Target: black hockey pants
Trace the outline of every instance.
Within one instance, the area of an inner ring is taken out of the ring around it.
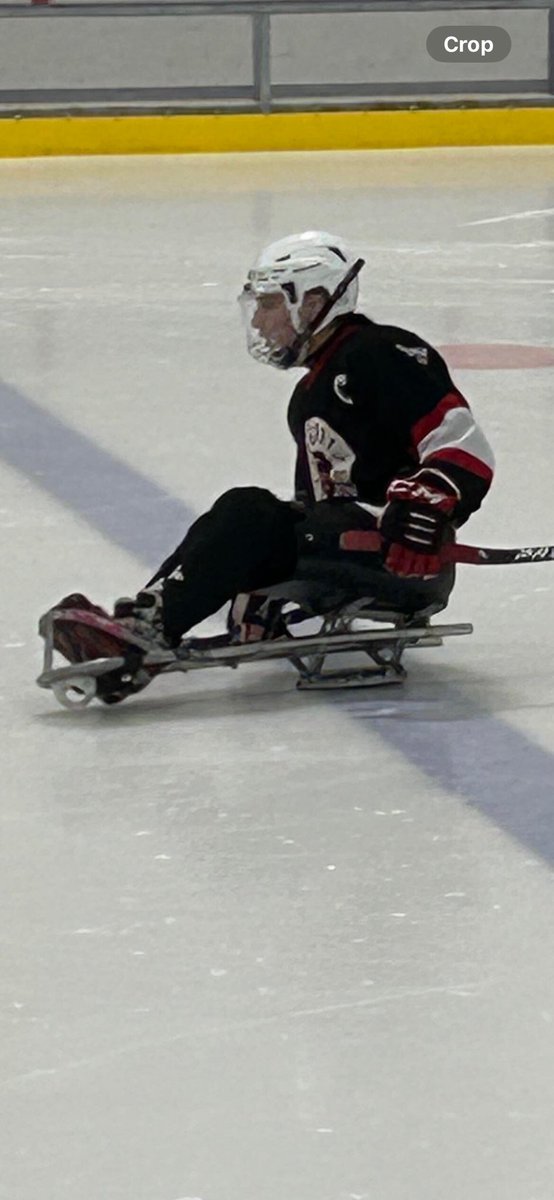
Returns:
[[[228,490],[191,526],[182,542],[161,567],[148,586],[163,579],[165,630],[174,645],[186,632],[234,598],[237,593],[262,591],[304,604],[310,611],[321,613],[366,596],[378,607],[410,614],[432,605],[445,606],[454,582],[454,570],[450,566],[432,580],[402,579],[385,570],[380,553],[342,551],[339,546],[340,533],[350,530],[376,529],[376,519],[352,501],[322,501],[304,510],[294,504],[280,500],[267,490],[253,486]]]

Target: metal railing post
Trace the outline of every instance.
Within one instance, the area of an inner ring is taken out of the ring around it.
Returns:
[[[253,32],[253,66],[254,92],[255,98],[258,102],[260,111],[266,113],[271,111],[271,51],[270,28],[270,13],[263,10],[252,14]]]
[[[554,96],[554,5],[550,7],[548,14],[548,91],[551,96]]]

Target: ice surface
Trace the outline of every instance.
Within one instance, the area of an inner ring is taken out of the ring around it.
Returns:
[[[261,245],[303,227],[335,228],[368,260],[362,277],[364,307],[377,319],[406,325],[439,345],[507,344],[553,348],[554,150],[523,149],[5,162],[1,164],[2,483],[0,509],[4,582],[0,617],[2,1013],[0,1198],[14,1200],[553,1200],[554,1022],[551,865],[554,858],[552,565],[461,570],[447,619],[474,621],[475,635],[413,656],[404,692],[298,693],[286,664],[163,680],[120,709],[67,713],[33,685],[40,663],[36,617],[66,591],[80,589],[102,603],[139,587],[190,519],[233,483],[260,482],[287,496],[293,456],[283,417],[291,378],[254,364],[245,353],[235,300],[245,271]],[[491,498],[464,531],[465,541],[510,545],[552,542],[552,367],[454,371],[498,453],[498,476]]]

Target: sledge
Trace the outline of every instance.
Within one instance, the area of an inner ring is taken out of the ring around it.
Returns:
[[[473,626],[468,623],[432,625],[430,619],[445,606],[439,604],[409,615],[404,613],[382,611],[364,597],[326,614],[316,635],[292,635],[291,627],[315,615],[296,605],[290,613],[283,613],[286,635],[272,640],[230,645],[228,637],[186,637],[175,651],[154,649],[80,594],[75,592],[41,617],[38,631],[45,640],[43,669],[37,680],[38,686],[52,690],[58,702],[68,708],[84,708],[95,698],[106,704],[115,704],[144,689],[156,676],[177,672],[184,673],[216,667],[237,668],[244,664],[286,659],[298,673],[297,689],[315,690],[403,684],[407,674],[402,659],[407,650],[440,646],[447,637],[472,634]],[[530,564],[554,560],[554,545],[507,548],[480,547],[453,543],[443,549],[443,561],[481,565]],[[341,550],[361,552],[378,550],[383,544],[379,532],[354,530],[340,535]],[[356,668],[325,669],[329,656],[355,652],[371,660]],[[54,667],[54,652],[62,656],[67,664]],[[364,629],[366,622],[377,623],[386,628]]]
[[[428,609],[412,615],[377,610],[362,599],[324,616],[319,632],[305,636],[291,633],[290,627],[307,616],[297,610],[285,615],[286,636],[271,640],[229,645],[224,637],[187,637],[176,650],[154,649],[85,598],[74,595],[47,612],[40,620],[39,631],[44,640],[43,670],[36,681],[41,688],[50,689],[60,704],[73,710],[87,707],[93,699],[112,705],[146,688],[157,676],[226,667],[231,668],[286,659],[298,674],[297,686],[301,691],[403,684],[407,674],[402,659],[407,650],[440,646],[447,637],[472,634],[473,626],[468,623],[432,625],[429,618],[441,609]],[[326,669],[328,657],[352,652],[363,656],[361,665]],[[55,653],[66,660],[64,665],[54,665]],[[380,628],[365,628],[367,622],[378,623]]]

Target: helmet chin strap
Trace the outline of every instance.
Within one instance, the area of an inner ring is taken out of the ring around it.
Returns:
[[[300,362],[302,353],[307,347],[312,337],[338,300],[341,298],[354,278],[358,275],[365,263],[364,259],[358,258],[338,285],[334,292],[329,296],[318,313],[302,333],[298,334],[291,346],[285,348],[280,352],[278,365],[285,369],[296,365]]]

